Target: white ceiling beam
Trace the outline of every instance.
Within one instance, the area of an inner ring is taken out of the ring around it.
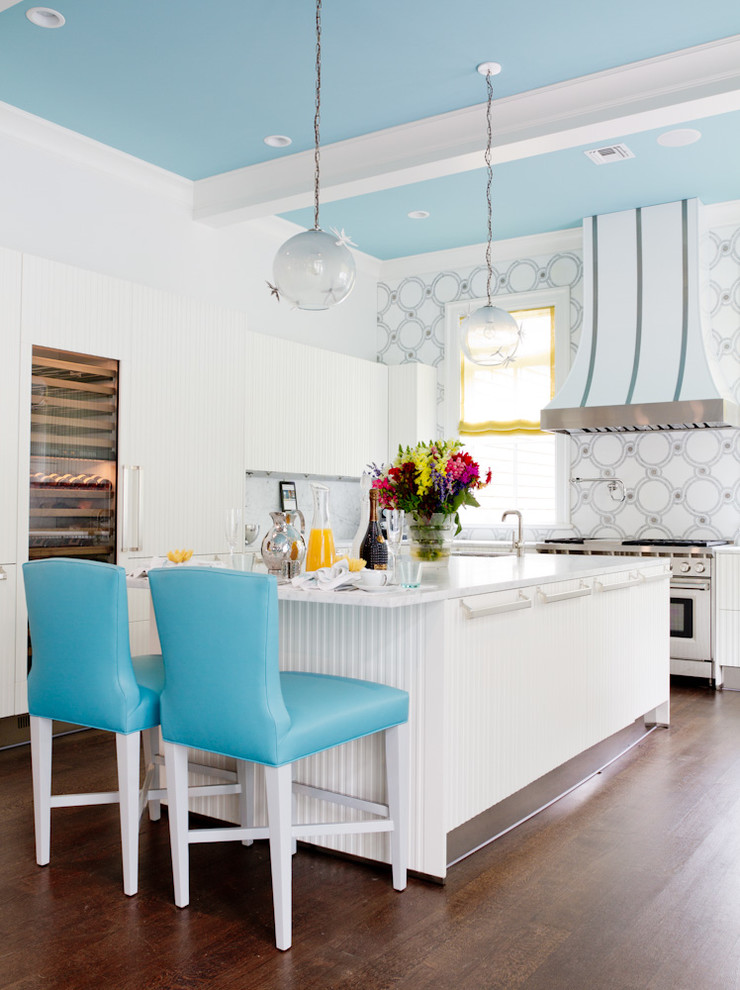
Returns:
[[[494,101],[494,162],[507,162],[593,142],[603,142],[629,134],[740,109],[740,35],[496,100]],[[328,202],[482,167],[485,127],[485,103],[321,147],[322,202]],[[218,227],[309,206],[313,200],[313,149],[214,176],[194,182],[194,219]]]

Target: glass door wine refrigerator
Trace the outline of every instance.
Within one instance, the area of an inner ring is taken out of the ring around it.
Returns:
[[[34,346],[32,356],[29,559],[59,555],[115,563],[116,531],[118,361]]]

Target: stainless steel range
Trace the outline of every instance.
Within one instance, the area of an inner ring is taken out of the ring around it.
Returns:
[[[564,539],[547,540],[535,546],[538,552],[561,553],[657,556],[670,558],[671,578],[670,612],[671,644],[671,673],[703,677],[715,683],[713,615],[713,586],[712,582],[714,547],[729,544],[728,540],[667,540],[651,538],[623,540],[573,537]]]

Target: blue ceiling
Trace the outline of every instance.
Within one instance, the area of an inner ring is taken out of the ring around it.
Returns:
[[[61,30],[38,29],[24,15],[31,3],[19,3],[0,14],[0,100],[192,180],[196,180],[313,147],[314,0],[271,0],[267,2],[184,0],[176,5],[155,0],[60,0],[54,5],[67,19]],[[486,89],[474,66],[494,58],[504,66],[494,85],[497,98],[740,33],[740,4],[735,0],[625,0],[612,4],[578,0],[502,4],[491,0],[375,0],[371,3],[323,0],[322,142],[329,143],[483,102]],[[637,157],[619,165],[593,166],[578,149],[555,152],[496,166],[494,181],[495,234],[504,237],[572,226],[591,213],[696,195],[709,202],[740,198],[740,114],[732,112],[696,122],[704,137],[698,144],[673,150],[659,147],[652,132],[621,136]],[[363,251],[385,259],[485,240],[485,173],[473,171],[323,205],[321,225],[343,227]],[[263,137],[275,133],[292,136],[292,147],[277,151],[264,145]],[[415,208],[431,212],[428,221],[409,221],[405,215]],[[298,211],[287,218],[312,225],[311,211]]]
[[[595,165],[584,154],[589,145],[496,165],[492,188],[494,239],[502,239],[581,226],[582,217],[695,197],[708,204],[740,198],[740,111],[681,124],[702,131],[698,143],[672,149],[658,144],[656,138],[669,128],[619,136],[616,140],[626,143],[636,157],[611,164]],[[320,218],[321,227],[344,229],[360,250],[384,260],[485,242],[487,235],[486,170],[480,169],[321,205]],[[313,226],[313,209],[305,209],[283,214],[286,218],[303,226]],[[415,209],[429,212],[429,218],[422,220],[409,219],[407,214]]]

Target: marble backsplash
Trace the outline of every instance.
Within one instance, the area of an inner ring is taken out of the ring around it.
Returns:
[[[360,506],[360,489],[359,480],[316,477],[301,475],[297,476],[268,474],[263,472],[248,472],[245,481],[245,522],[256,521],[260,526],[260,535],[250,549],[259,549],[262,539],[273,524],[269,512],[281,509],[279,481],[293,481],[296,486],[297,503],[305,518],[307,530],[311,527],[313,512],[313,501],[310,482],[316,481],[329,487],[329,504],[330,520],[336,542],[351,543],[359,526]]]

